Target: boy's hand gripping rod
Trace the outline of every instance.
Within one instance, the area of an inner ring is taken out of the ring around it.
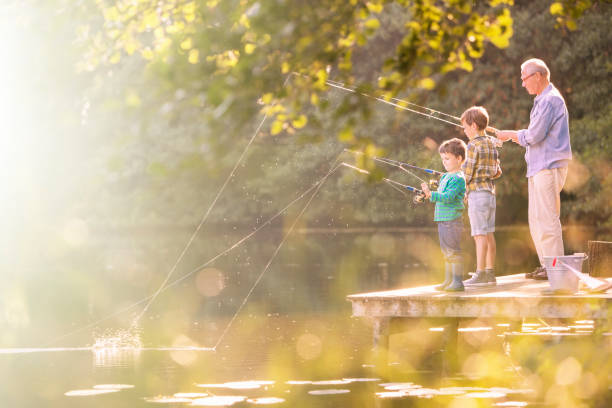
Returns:
[[[430,179],[428,182],[419,177],[409,170],[408,168],[419,170],[437,177],[441,176],[445,173],[430,169],[424,168],[413,165],[395,160],[381,157],[371,156],[373,160],[389,165],[397,167],[415,177],[421,181],[428,184],[432,190],[437,190],[439,184],[438,180],[434,179]],[[345,151],[358,155],[365,155],[365,153],[351,150],[345,148]]]
[[[383,178],[384,181],[390,184],[393,188],[398,189],[394,186],[398,186],[411,192],[416,194],[413,198],[413,204],[422,204],[425,200],[425,193],[421,190],[411,186],[403,184],[393,180],[387,178]],[[364,174],[370,174],[370,172],[364,169],[362,169],[344,162],[340,163],[340,164],[357,171]]]

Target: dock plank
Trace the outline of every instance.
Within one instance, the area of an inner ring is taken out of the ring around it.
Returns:
[[[465,292],[444,292],[436,291],[433,285],[348,295],[347,299],[352,303],[352,316],[377,318],[412,317],[504,318],[515,319],[532,317],[547,318],[563,318],[608,320],[612,312],[612,293],[592,294],[581,291],[572,295],[548,295],[542,292],[549,288],[548,281],[537,281],[524,278],[524,273],[499,277],[497,286],[467,288]]]

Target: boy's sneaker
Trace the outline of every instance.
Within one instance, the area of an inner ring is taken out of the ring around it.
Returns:
[[[487,286],[490,284],[487,275],[485,271],[476,271],[476,272],[472,274],[472,277],[462,282],[466,286]]]
[[[486,269],[485,272],[486,277],[489,285],[494,286],[497,284],[494,270],[490,269]]]

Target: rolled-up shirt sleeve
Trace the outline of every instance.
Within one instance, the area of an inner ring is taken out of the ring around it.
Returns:
[[[519,144],[524,147],[536,144],[543,140],[547,135],[550,129],[552,121],[553,121],[555,112],[554,108],[550,102],[542,99],[538,104],[530,118],[529,128],[525,129],[522,129],[517,132]]]

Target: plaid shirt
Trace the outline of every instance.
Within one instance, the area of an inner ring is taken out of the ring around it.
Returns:
[[[469,142],[467,146],[466,159],[461,168],[464,174],[466,185],[466,195],[473,191],[489,191],[495,194],[495,188],[493,180],[499,178],[502,173],[498,156],[498,152],[494,140],[486,135],[476,137]]]

